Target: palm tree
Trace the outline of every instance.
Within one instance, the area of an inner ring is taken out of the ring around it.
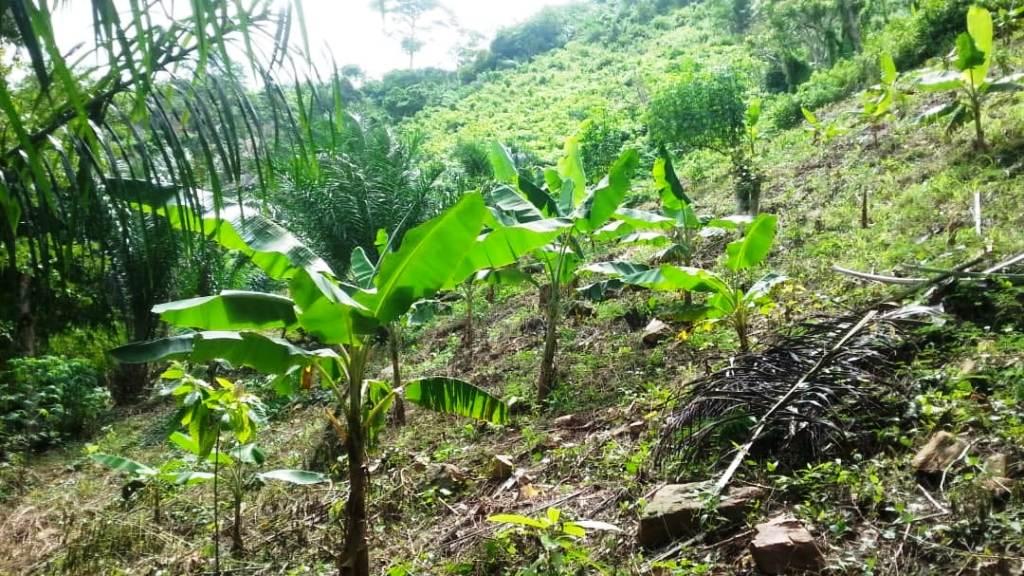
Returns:
[[[336,132],[339,95],[317,134],[307,129],[314,121],[304,103],[307,96],[297,82],[292,100],[270,72],[294,55],[289,44],[293,7],[274,13],[269,2],[244,3],[221,0],[194,2],[186,13],[170,1],[131,2],[127,9],[114,0],[91,0],[96,41],[69,57],[56,42],[49,2],[42,0],[13,0],[6,5],[4,35],[27,54],[34,74],[15,87],[6,75],[0,79],[0,213],[0,236],[6,257],[0,267],[0,290],[17,325],[20,352],[32,354],[40,337],[36,329],[40,316],[49,313],[35,306],[65,280],[82,253],[91,256],[126,292],[123,316],[134,338],[152,336],[148,305],[167,296],[165,275],[179,254],[202,255],[199,262],[211,262],[209,245],[161,223],[132,206],[132,189],[137,182],[178,184],[182,195],[194,202],[200,189],[210,189],[217,203],[248,194],[268,199],[281,173],[316,170],[316,149],[311,139]],[[255,93],[245,83],[246,71],[231,67],[229,46],[242,46],[246,63],[263,88]],[[162,11],[168,18],[157,23],[148,15]]]

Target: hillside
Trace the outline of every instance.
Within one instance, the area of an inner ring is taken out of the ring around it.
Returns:
[[[394,574],[510,574],[526,568],[552,555],[525,533],[501,532],[486,516],[501,513],[540,515],[553,506],[568,518],[608,521],[622,533],[594,533],[563,548],[566,573],[666,574],[749,573],[755,569],[747,549],[756,525],[784,511],[796,516],[815,538],[830,573],[1013,573],[1021,568],[1024,538],[1019,482],[1024,434],[1024,299],[1018,286],[964,282],[946,291],[946,323],[899,334],[907,346],[886,375],[883,404],[856,420],[844,420],[849,444],[822,443],[792,461],[790,452],[752,454],[738,484],[763,490],[755,505],[729,527],[705,517],[699,539],[646,552],[636,541],[638,520],[658,488],[669,482],[709,479],[717,468],[714,452],[674,456],[655,467],[652,453],[673,409],[689,394],[687,382],[733,363],[738,343],[725,326],[672,320],[673,296],[634,291],[594,304],[576,301],[561,332],[558,370],[562,381],[545,409],[521,412],[509,426],[468,425],[411,408],[407,426],[383,432],[382,449],[370,460],[374,561]],[[906,98],[874,138],[857,121],[858,95],[818,110],[820,120],[837,122],[846,131],[828,142],[814,143],[802,126],[773,132],[762,140],[766,182],[763,210],[780,216],[778,240],[765,266],[791,278],[752,332],[757,350],[772,344],[802,321],[845,314],[897,292],[893,288],[836,273],[832,265],[881,275],[928,276],[993,251],[987,265],[1024,251],[1024,176],[1019,154],[1024,140],[1024,102],[1014,94],[1001,95],[986,108],[991,150],[972,151],[967,131],[946,138],[941,127],[914,121],[936,98],[914,92],[909,81],[916,71],[901,71]],[[0,515],[0,573],[191,573],[200,570],[212,529],[209,485],[175,493],[163,502],[164,519],[156,524],[142,501],[127,510],[119,502],[117,476],[91,465],[78,444],[2,471],[6,503]],[[650,80],[669,71],[679,58],[708,54],[731,63],[750,61],[738,44],[709,44],[695,8],[681,11],[658,25],[672,28],[621,52],[576,42],[483,86],[451,110],[431,110],[412,122],[428,130],[431,148],[444,150],[460,138],[498,138],[546,154],[590,111],[598,108],[638,123],[640,92],[623,77]],[[441,374],[466,378],[504,398],[519,397],[529,404],[544,332],[536,294],[529,286],[499,290],[492,301],[477,300],[477,343],[467,350],[460,339],[465,304],[408,335],[407,376]],[[329,573],[344,492],[336,485],[289,489],[269,484],[249,498],[244,509],[246,557],[221,561],[236,573]],[[324,429],[317,398],[273,406],[272,422],[262,434],[273,466],[312,467]],[[114,419],[92,443],[100,450],[150,462],[158,457],[171,404],[164,397]],[[707,158],[682,163],[688,189],[701,212],[727,215],[734,209],[728,167]],[[916,475],[910,458],[940,429],[957,435],[963,452],[936,477]],[[1008,69],[1024,69],[1024,43],[1018,32],[1002,39]],[[641,332],[652,317],[669,322],[668,337],[646,344]],[[604,245],[595,260],[645,256],[650,250]],[[695,259],[708,267],[721,258],[722,242],[704,242]],[[652,197],[652,179],[641,173],[632,191],[642,204]],[[494,455],[508,455],[513,471],[495,471]],[[861,194],[868,194],[869,226],[861,228]],[[1010,464],[998,473],[989,464],[1000,453]],[[370,372],[389,375],[383,353]],[[1009,490],[991,489],[992,479],[1011,485]],[[978,193],[981,217],[971,214]]]
[[[621,129],[635,139],[642,125],[641,116],[650,94],[691,61],[710,68],[733,66],[756,77],[762,72],[741,38],[717,33],[715,27],[723,24],[710,15],[708,4],[695,4],[655,18],[647,24],[623,27],[617,37],[591,41],[585,38],[575,39],[563,48],[540,56],[511,70],[492,73],[468,88],[455,104],[446,108],[428,108],[409,121],[405,129],[423,133],[430,153],[447,156],[458,142],[497,140],[551,159],[561,147],[565,136],[577,132],[582,122],[591,116],[612,118]]]

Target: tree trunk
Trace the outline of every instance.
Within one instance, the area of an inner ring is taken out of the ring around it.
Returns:
[[[401,337],[400,328],[394,323],[388,328],[389,342],[389,350],[393,376],[393,389],[397,390],[402,384],[400,365],[400,341]],[[400,395],[396,394],[393,402],[392,415],[394,423],[400,426],[405,424],[406,420],[404,407],[404,403]]]
[[[474,320],[473,311],[473,300],[474,292],[472,284],[468,284],[465,295],[466,305],[466,317],[464,329],[464,348],[471,353],[474,343],[473,320]]]
[[[240,496],[236,496],[234,503],[234,521],[232,533],[232,555],[237,557],[241,556],[244,551],[242,536],[242,519],[241,514],[242,500]]]
[[[975,147],[979,150],[983,150],[987,148],[987,143],[986,143],[981,121],[981,107],[976,96],[972,95],[972,102],[974,122],[976,133]]]
[[[557,346],[557,341],[560,301],[560,288],[553,282],[550,286],[547,302],[545,329],[545,340],[540,373],[537,388],[538,402],[543,403],[547,398],[554,386],[555,374],[554,362]]]
[[[20,354],[33,357],[36,353],[36,320],[32,310],[32,291],[33,279],[30,275],[22,273],[17,276],[17,339]]]
[[[868,205],[868,192],[866,187],[862,189],[861,196],[861,228],[866,230],[869,226]]]
[[[346,506],[346,531],[343,557],[339,559],[339,576],[369,576],[370,572],[367,536],[368,532],[368,524],[366,502],[368,486],[368,475],[365,456],[365,442],[362,418],[362,395],[361,391],[367,353],[366,349],[354,348],[350,353],[348,372],[349,399],[348,399],[346,447],[350,482],[348,500]]]
[[[841,25],[844,48],[847,48],[850,53],[855,53],[860,52],[862,43],[860,29],[858,0],[840,0],[838,4],[841,15]]]

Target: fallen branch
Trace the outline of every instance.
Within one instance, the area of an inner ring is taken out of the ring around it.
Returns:
[[[857,278],[886,284],[909,285],[915,285],[923,282],[927,282],[928,278],[910,278],[890,276],[875,274],[848,269],[834,264],[831,269],[842,274]]]

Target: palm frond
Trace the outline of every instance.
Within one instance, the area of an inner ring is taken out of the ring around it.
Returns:
[[[921,324],[919,316],[932,310],[906,307],[875,316],[863,326],[857,326],[863,316],[851,315],[805,323],[764,352],[739,356],[731,366],[691,382],[683,388],[684,401],[666,417],[655,453],[655,461],[663,464],[669,455],[687,456],[708,451],[729,452],[734,444],[746,441],[755,425],[764,428],[754,435],[751,453],[766,452],[793,463],[816,458],[850,444],[860,432],[897,413],[892,408],[901,393],[893,383],[899,359],[914,347],[908,331]]]

